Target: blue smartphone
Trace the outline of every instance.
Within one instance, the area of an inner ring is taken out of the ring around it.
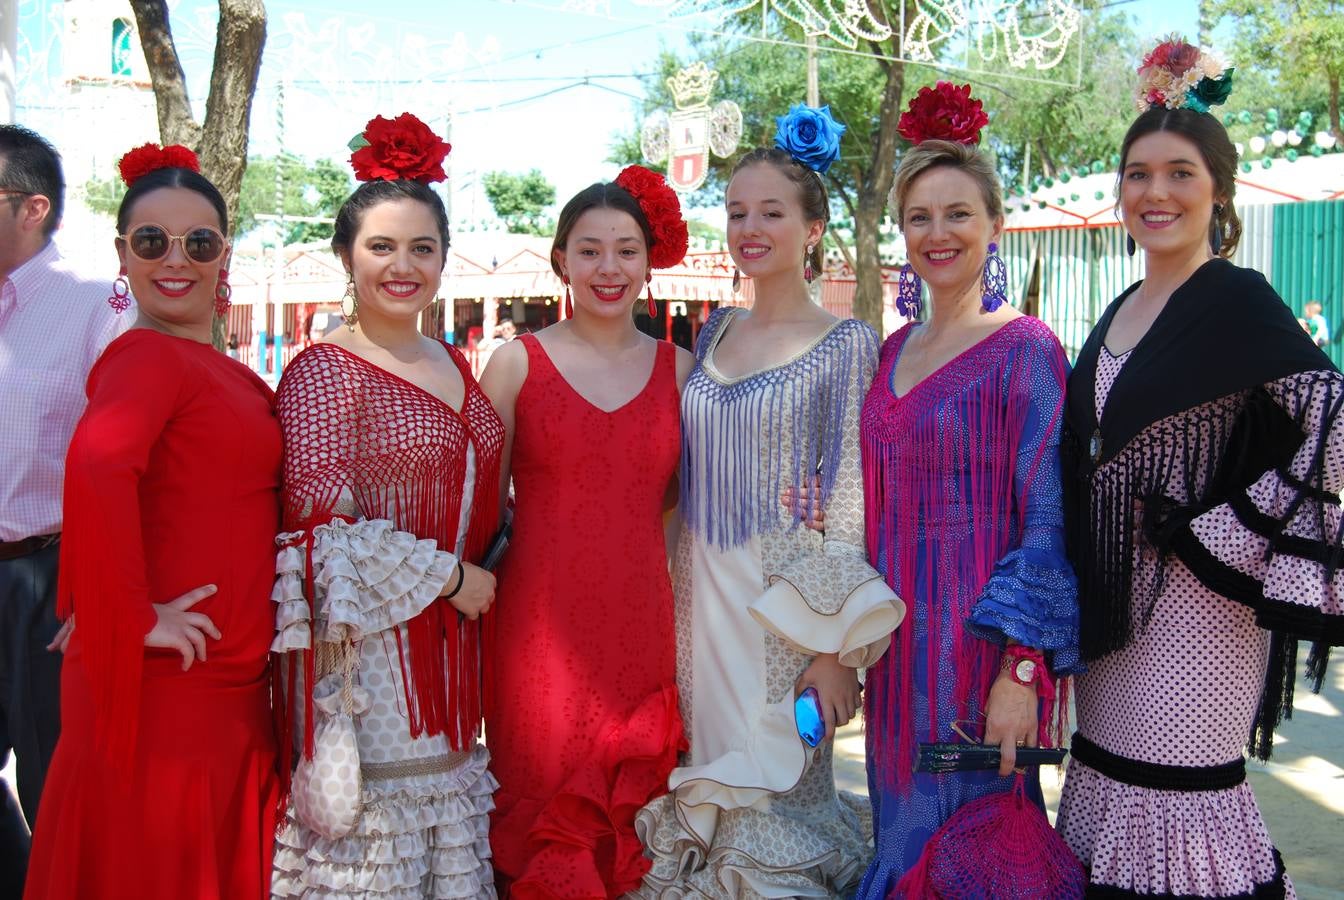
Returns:
[[[819,696],[815,688],[809,687],[796,697],[794,709],[796,728],[801,739],[810,747],[816,747],[825,736],[826,727],[819,700]]]

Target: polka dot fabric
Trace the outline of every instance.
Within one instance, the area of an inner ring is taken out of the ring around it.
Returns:
[[[1101,748],[1130,759],[1173,766],[1214,766],[1240,760],[1259,701],[1270,635],[1256,625],[1253,610],[1204,588],[1178,559],[1170,559],[1165,583],[1146,628],[1127,647],[1089,664],[1089,671],[1077,678],[1078,731]],[[1093,887],[1153,897],[1250,897],[1277,880],[1280,865],[1248,782],[1227,790],[1191,792],[1148,789],[1116,782],[1074,759],[1069,766],[1056,826],[1089,872]],[[1096,383],[1098,411],[1129,354],[1114,357],[1104,350],[1099,355]],[[1290,882],[1284,877],[1284,897],[1296,897]]]

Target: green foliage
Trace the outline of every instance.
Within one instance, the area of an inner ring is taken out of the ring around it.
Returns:
[[[709,241],[724,241],[724,234],[723,229],[696,219],[687,219],[688,231],[691,237]]]
[[[545,234],[550,232],[549,223],[542,218],[542,212],[556,201],[556,192],[554,186],[546,180],[538,169],[533,169],[526,173],[517,174],[500,171],[488,172],[483,179],[483,187],[496,215],[505,222],[510,233]]]
[[[1236,39],[1232,56],[1237,66],[1238,81],[1228,108],[1232,110],[1277,108],[1288,120],[1289,127],[1301,109],[1312,112],[1319,128],[1330,128],[1341,138],[1339,89],[1344,76],[1344,0],[1217,0],[1215,7],[1219,14],[1231,17]]]
[[[103,179],[96,177],[90,178],[84,185],[85,203],[92,211],[115,217],[126,190],[125,185],[118,176],[107,179]]]
[[[345,166],[326,159],[307,165],[294,157],[285,156],[278,158],[254,158],[250,160],[242,181],[238,233],[247,233],[259,224],[256,214],[277,214],[277,165],[281,176],[281,205],[284,215],[292,216],[334,217],[341,204],[352,191],[352,180]],[[332,234],[332,225],[320,223],[293,222],[287,224],[285,244],[329,240]]]
[[[1081,86],[1050,84],[1007,77],[1011,73],[1023,74],[1003,63],[990,66],[997,74],[974,79],[975,93],[983,99],[991,122],[986,132],[987,146],[994,151],[1006,189],[1020,187],[1025,169],[1028,176],[1054,177],[1057,172],[1108,159],[1119,147],[1135,112],[1130,93],[1133,89],[1135,61],[1141,56],[1141,45],[1126,15],[1096,11],[1084,13],[1080,41],[1076,36],[1057,68],[1048,74],[1055,79],[1073,78],[1079,71],[1079,54],[1083,58]]]

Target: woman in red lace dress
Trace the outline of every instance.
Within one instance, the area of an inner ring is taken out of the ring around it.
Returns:
[[[553,246],[553,266],[567,287],[568,319],[497,349],[481,381],[506,423],[516,506],[513,543],[502,571],[488,654],[495,674],[487,702],[487,727],[493,770],[500,783],[490,835],[496,870],[513,897],[606,898],[635,889],[649,865],[633,827],[634,811],[662,792],[684,741],[676,702],[673,612],[663,520],[680,452],[679,389],[694,362],[688,353],[636,330],[631,313],[655,267],[673,265],[684,257],[687,233],[674,195],[658,175],[633,165],[610,184],[595,184],[576,195],[562,210]]]
[[[71,442],[67,466],[58,610],[79,620],[68,643],[62,677],[62,730],[36,823],[26,896],[35,900],[106,898],[228,900],[263,897],[268,888],[276,801],[275,744],[269,709],[268,649],[274,629],[270,597],[278,510],[280,439],[269,388],[247,368],[211,347],[212,302],[226,303],[227,211],[218,190],[194,170],[195,156],[183,147],[132,151],[121,165],[130,186],[119,211],[117,249],[139,309],[135,325],[110,345],[89,375],[88,406]],[[112,300],[125,298],[125,282],[119,281]]]

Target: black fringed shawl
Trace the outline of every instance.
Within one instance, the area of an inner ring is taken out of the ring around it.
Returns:
[[[1252,752],[1267,759],[1274,727],[1290,709],[1298,638],[1317,641],[1308,670],[1318,690],[1328,644],[1340,642],[1339,622],[1266,597],[1257,581],[1220,563],[1200,547],[1188,528],[1195,516],[1229,502],[1245,526],[1266,538],[1274,551],[1300,539],[1284,534],[1303,504],[1339,504],[1339,497],[1323,490],[1325,443],[1344,398],[1339,372],[1312,341],[1261,274],[1216,258],[1201,266],[1170,298],[1117,376],[1098,422],[1095,409],[1095,377],[1104,338],[1117,310],[1138,285],[1132,286],[1110,305],[1084,344],[1069,380],[1062,451],[1068,544],[1079,582],[1082,657],[1094,660],[1122,648],[1144,630],[1164,584],[1166,554],[1175,553],[1207,587],[1255,609],[1258,623],[1273,632],[1265,690],[1251,739]],[[1281,520],[1249,512],[1244,491],[1272,468],[1298,492],[1291,509]],[[1266,384],[1301,373],[1320,373],[1302,388],[1316,393],[1292,415],[1272,399]],[[1321,516],[1315,534],[1323,536],[1307,557],[1324,564],[1328,579],[1342,563],[1340,534],[1328,532]],[[1308,435],[1317,443],[1310,472],[1300,481],[1286,471]],[[1311,409],[1323,410],[1322,426],[1314,430],[1303,422]],[[1141,525],[1145,539],[1135,548],[1135,525]],[[1174,485],[1184,481],[1184,496],[1171,496]]]

